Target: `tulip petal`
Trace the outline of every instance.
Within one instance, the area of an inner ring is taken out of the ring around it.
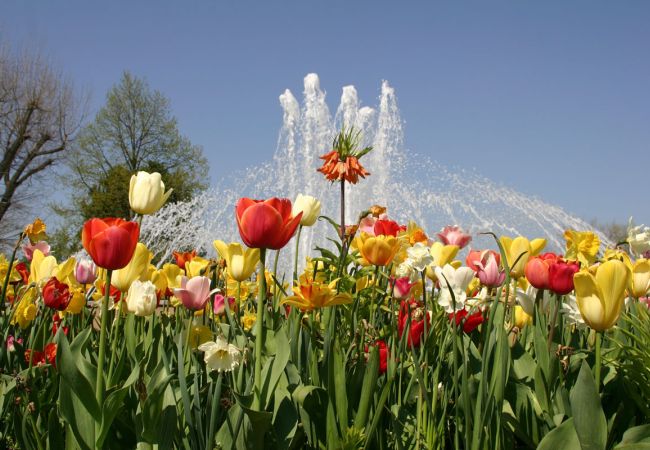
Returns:
[[[251,206],[262,201],[256,200],[243,197],[245,198],[240,198],[236,205],[236,216],[238,220],[242,217],[244,212]]]
[[[624,298],[625,290],[628,285],[630,274],[629,270],[623,262],[616,260],[609,260],[599,266],[595,278],[597,284],[601,290],[603,299],[605,306],[605,318],[609,328],[617,321],[624,302]]]
[[[82,230],[82,245],[88,252],[89,248],[91,239],[95,236],[110,226],[103,220],[97,218],[93,218],[84,223]]]
[[[239,230],[242,238],[247,246],[251,247],[260,248],[260,247],[277,249],[276,242],[278,242],[283,229],[282,217],[274,208],[265,203],[257,203],[245,210],[239,221]]]
[[[290,200],[285,198],[277,198],[276,197],[269,199],[265,200],[264,203],[274,208],[280,215],[283,223],[288,222],[292,217],[292,205]]]
[[[576,296],[576,300],[581,314],[585,322],[592,328],[597,331],[602,331],[606,329],[604,321],[606,308],[604,301],[602,300],[603,296],[602,292],[597,284],[596,279],[592,274],[587,271],[582,271],[574,274],[574,281]]]

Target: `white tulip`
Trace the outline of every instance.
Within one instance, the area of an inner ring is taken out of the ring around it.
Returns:
[[[161,208],[167,200],[173,190],[171,189],[165,192],[165,186],[159,173],[155,172],[150,174],[140,170],[137,174],[132,176],[130,181],[129,198],[131,209],[135,212],[142,215],[153,214]]]
[[[299,225],[308,227],[314,225],[321,211],[321,203],[314,197],[308,195],[298,194],[292,208],[292,216],[296,217],[301,211],[303,214]]]
[[[128,292],[126,301],[128,310],[138,316],[149,316],[155,312],[157,305],[156,287],[152,282],[148,281],[143,282],[136,280],[132,282]]]

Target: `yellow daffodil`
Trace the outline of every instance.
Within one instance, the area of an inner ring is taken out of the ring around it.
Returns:
[[[513,238],[506,236],[501,236],[500,242],[504,249],[509,267],[513,278],[520,278],[524,273],[524,269],[529,258],[539,254],[546,244],[546,239],[534,239],[530,241],[527,238],[520,236]]]
[[[253,327],[255,325],[256,319],[256,315],[254,312],[247,310],[246,309],[241,319],[242,327],[243,327],[245,331],[250,331]]]
[[[146,281],[150,261],[152,260],[153,256],[144,244],[138,243],[134,254],[131,260],[127,266],[121,269],[113,271],[111,279],[111,284],[123,293],[127,292],[131,284],[134,280]]]
[[[227,281],[227,296],[231,296],[237,298],[238,294],[240,300],[244,301],[250,297],[251,291],[251,286],[255,287],[258,283],[240,282],[228,276]]]
[[[428,237],[422,228],[417,225],[414,221],[409,221],[406,230],[398,233],[398,238],[405,240],[408,244],[412,246],[416,243],[421,242],[426,244],[428,241]]]
[[[76,287],[71,289],[70,287],[71,299],[68,305],[65,310],[66,313],[75,314],[79,314],[82,310],[85,305],[85,294],[82,287]]]
[[[214,240],[213,245],[220,255],[226,262],[228,274],[237,281],[243,281],[251,277],[256,268],[257,263],[259,262],[260,252],[258,248],[249,248],[245,249],[238,243],[233,243],[227,244],[220,240]]]
[[[577,303],[581,314],[586,324],[596,331],[603,331],[612,327],[618,320],[625,298],[625,291],[631,276],[629,268],[619,260],[610,260],[603,263],[596,268],[595,276],[587,270],[582,270],[574,275],[574,281]]]
[[[362,257],[361,262],[362,266],[371,264],[379,266],[385,266],[389,265],[401,247],[399,240],[395,237],[388,235],[371,236],[363,231],[360,235],[355,238],[356,245]]]
[[[32,287],[25,292],[19,301],[17,305],[11,320],[11,324],[18,324],[23,329],[27,328],[31,322],[35,319],[38,310],[35,301],[37,294],[37,289]]]
[[[46,238],[46,225],[40,218],[36,218],[33,223],[30,224],[25,227],[24,232],[29,239],[32,243],[36,243]]]
[[[600,245],[600,240],[597,234],[590,231],[577,231],[570,229],[565,231],[564,236],[566,240],[566,251],[565,258],[568,260],[576,260],[580,262],[583,267],[593,264],[596,258]]]
[[[192,278],[198,276],[205,276],[209,277],[209,275],[206,271],[210,261],[200,257],[196,255],[191,261],[187,262],[185,268],[187,278]]]
[[[646,259],[638,259],[634,264],[632,269],[631,284],[631,295],[637,298],[645,297],[650,289],[650,260]]]
[[[296,307],[304,311],[308,311],[325,307],[351,303],[353,299],[349,293],[336,293],[336,286],[337,280],[327,284],[314,281],[305,283],[306,279],[302,279],[300,285],[293,288],[295,295],[287,297],[282,303]]]
[[[433,281],[437,281],[437,277],[435,273],[435,267],[443,267],[448,264],[452,265],[452,267],[457,268],[461,266],[460,262],[454,262],[452,261],[459,251],[459,247],[455,245],[446,245],[437,241],[431,245],[429,252],[433,258],[433,262],[426,268],[426,276]]]
[[[189,337],[189,344],[192,349],[195,349],[204,343],[210,341],[213,337],[211,330],[208,326],[194,324],[190,326]]]
[[[9,263],[4,254],[0,254],[0,283],[3,282],[6,277],[8,268],[9,268]],[[16,269],[16,265],[19,264],[15,261],[13,262],[11,272],[9,280],[11,282],[16,282],[22,280],[21,276]],[[1,288],[1,283],[0,285],[0,290]]]

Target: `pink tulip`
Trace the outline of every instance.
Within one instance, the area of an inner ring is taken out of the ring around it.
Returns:
[[[32,260],[34,251],[39,249],[43,254],[44,256],[48,256],[50,252],[50,245],[44,241],[40,241],[35,244],[30,243],[23,245],[22,249],[27,260],[30,261]]]
[[[213,307],[213,311],[215,315],[221,315],[225,313],[225,297],[220,294],[216,294],[214,298]],[[232,310],[236,300],[232,297],[228,297],[228,301],[229,309]]]
[[[505,279],[505,271],[500,270],[499,263],[494,252],[488,251],[484,251],[480,260],[475,263],[478,270],[477,274],[479,279],[482,284],[488,287],[496,287],[501,285]]]
[[[639,302],[644,305],[650,309],[650,297],[641,297],[640,299],[639,297]]]
[[[196,311],[204,309],[210,296],[213,292],[210,291],[210,278],[203,276],[198,276],[189,280],[185,277],[182,277],[181,284],[181,288],[174,288],[174,294],[183,304],[188,309]]]
[[[471,235],[464,232],[460,227],[456,226],[446,226],[437,234],[438,238],[446,245],[455,245],[462,249],[464,247],[469,243],[472,239]]]
[[[393,296],[397,299],[402,300],[406,299],[409,295],[412,288],[416,283],[411,283],[409,277],[403,277],[394,281]]]
[[[93,261],[88,259],[84,259],[78,261],[75,268],[75,279],[81,284],[90,284],[94,283],[97,277],[96,272],[96,267]]]

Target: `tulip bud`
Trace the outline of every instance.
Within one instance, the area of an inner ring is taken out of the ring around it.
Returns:
[[[213,307],[213,311],[215,315],[221,315],[225,314],[226,299],[222,294],[217,294],[214,296]],[[228,306],[231,311],[235,305],[235,299],[232,297],[228,297]]]
[[[292,212],[292,216],[297,216],[301,211],[303,214],[300,221],[300,225],[309,227],[314,225],[321,211],[321,203],[315,198],[308,195],[298,194],[298,195],[293,205]]]
[[[138,316],[149,316],[155,312],[157,305],[156,287],[152,282],[148,281],[142,282],[138,280],[134,280],[129,288],[126,300],[128,310]]]
[[[129,196],[129,202],[132,210],[139,214],[153,214],[161,208],[167,200],[173,190],[171,189],[165,192],[165,186],[159,173],[155,172],[151,174],[140,170],[137,174],[132,176],[130,181]]]
[[[75,268],[75,278],[79,284],[90,284],[94,283],[97,278],[96,269],[96,265],[90,260],[84,259],[78,261]]]

